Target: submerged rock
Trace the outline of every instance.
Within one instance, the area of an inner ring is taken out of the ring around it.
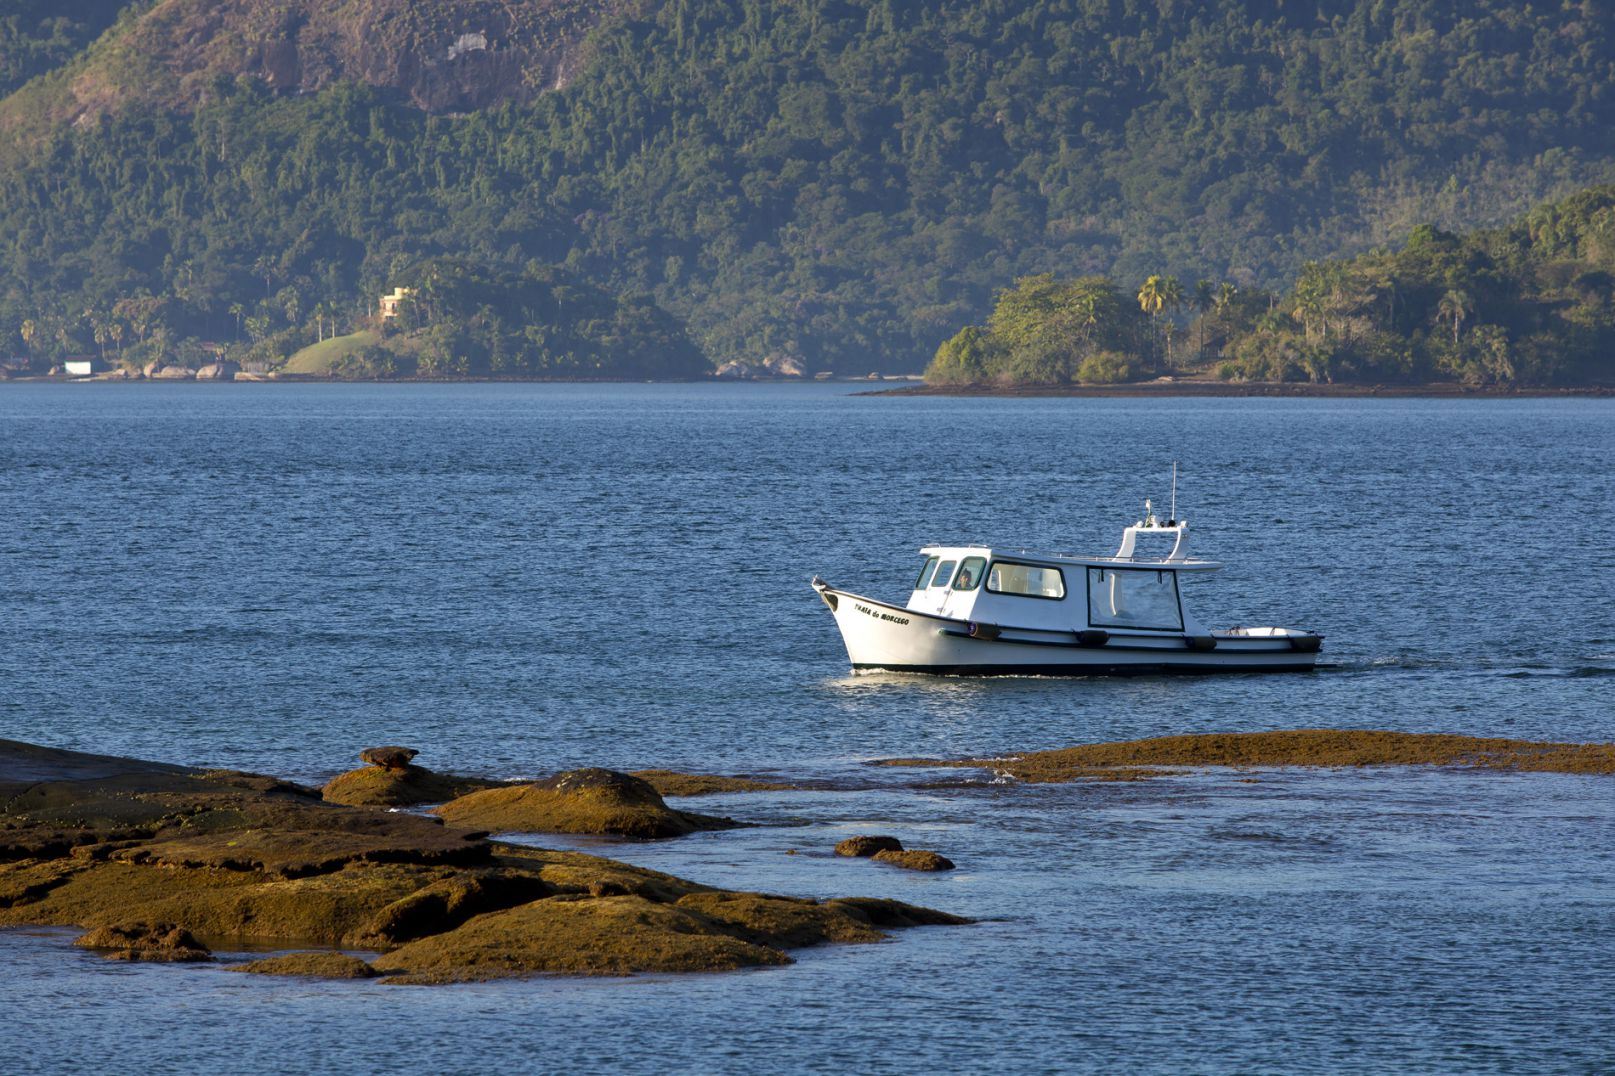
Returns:
[[[948,760],[904,759],[886,760],[885,765],[984,767],[1018,779],[1037,782],[1060,782],[1105,775],[1110,770],[1137,776],[1139,767],[1345,767],[1422,765],[1526,771],[1615,775],[1615,743],[1578,743],[1531,741],[1448,734],[1412,733],[1377,730],[1297,729],[1265,732],[1194,734],[1092,744],[1047,751],[1019,753],[1010,757]]]
[[[732,828],[740,824],[731,819],[701,815],[668,808],[652,784],[628,774],[597,768],[566,771],[540,782],[478,791],[446,803],[434,810],[448,822],[496,832],[538,832],[615,835],[642,838],[665,838],[697,831]]]
[[[855,836],[840,841],[834,848],[835,855],[849,857],[871,857],[883,851],[901,852],[903,847],[898,839],[888,836]]]
[[[210,950],[184,929],[172,923],[131,923],[96,927],[77,939],[74,944],[80,947],[104,950],[108,959],[117,960],[161,962],[198,962],[213,959]]]
[[[258,960],[229,968],[230,971],[254,974],[332,979],[366,979],[375,977],[377,973],[366,960],[345,953],[322,951],[293,953]]]
[[[669,770],[653,769],[636,771],[630,775],[650,783],[661,796],[694,796],[719,793],[781,791],[795,790],[798,786],[737,776],[690,774]]]
[[[886,850],[878,852],[872,857],[875,861],[911,870],[930,872],[952,870],[956,864],[933,850],[915,850]]]

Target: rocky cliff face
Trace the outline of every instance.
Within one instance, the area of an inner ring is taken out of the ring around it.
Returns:
[[[631,7],[636,0],[298,0],[159,0],[138,17],[127,18],[71,64],[24,89],[0,107],[0,122],[13,128],[39,122],[86,124],[105,114],[129,107],[163,107],[187,110],[203,100],[217,77],[252,77],[283,93],[311,92],[345,79],[391,90],[416,107],[433,112],[465,111],[527,98],[566,83],[581,64],[583,36],[604,16]]]

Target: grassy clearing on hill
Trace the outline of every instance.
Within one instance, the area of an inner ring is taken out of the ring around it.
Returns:
[[[380,334],[372,330],[363,330],[355,333],[334,337],[304,348],[293,355],[283,368],[283,373],[312,376],[332,376],[347,361],[356,359],[365,349],[380,344]]]

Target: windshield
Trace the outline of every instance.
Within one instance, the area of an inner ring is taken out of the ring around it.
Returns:
[[[923,561],[920,573],[914,586],[916,590],[924,589],[928,586],[931,575],[940,559],[934,555]]]

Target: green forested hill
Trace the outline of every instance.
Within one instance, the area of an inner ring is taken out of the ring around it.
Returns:
[[[0,10],[0,94],[9,94],[31,79],[56,69],[69,62],[111,25],[121,10],[131,5],[131,0],[75,0],[65,3],[60,0],[9,0]]]
[[[31,353],[85,349],[99,322],[109,334],[120,302],[144,297],[173,338],[233,339],[254,316],[264,348],[313,340],[316,305],[350,319],[422,259],[451,255],[517,272],[552,264],[618,293],[647,295],[683,321],[712,360],[794,353],[816,369],[918,368],[959,325],[985,317],[995,292],[1028,273],[1110,274],[1130,288],[1151,273],[1281,287],[1306,261],[1370,248],[1428,222],[1448,229],[1501,222],[1546,199],[1615,176],[1615,14],[1600,1],[1538,6],[1512,0],[1325,0],[1304,4],[1232,0],[1195,4],[1124,0],[674,0],[641,8],[602,6],[580,70],[467,114],[424,114],[396,84],[364,70],[315,93],[287,94],[214,63],[189,99],[98,113],[18,144],[0,174],[0,335],[33,322]],[[435,64],[472,24],[451,20],[452,0],[433,0],[441,20],[418,31]],[[55,83],[32,83],[0,112],[53,117]],[[280,29],[314,62],[293,18]],[[182,0],[158,0],[147,19]]]

